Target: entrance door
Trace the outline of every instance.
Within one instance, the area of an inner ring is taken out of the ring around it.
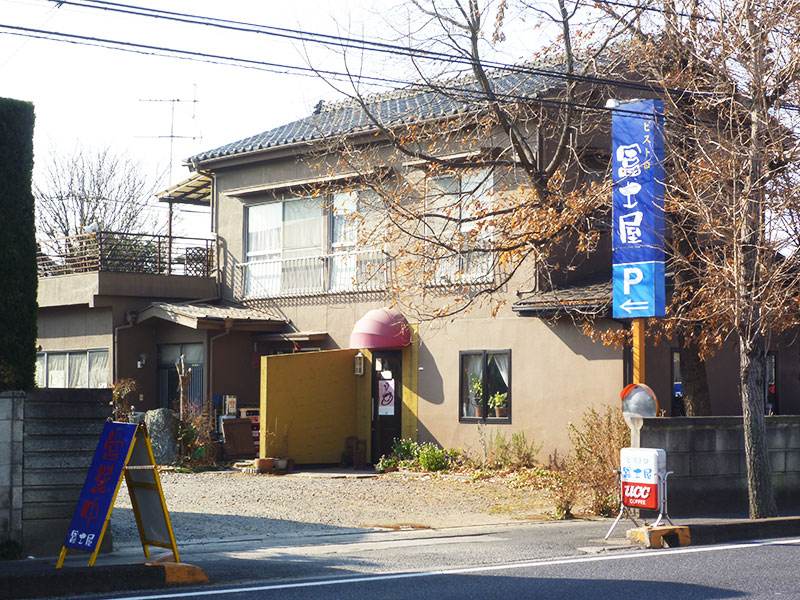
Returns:
[[[372,387],[372,430],[371,461],[375,464],[381,456],[390,453],[395,439],[401,438],[402,377],[402,351],[373,351]]]

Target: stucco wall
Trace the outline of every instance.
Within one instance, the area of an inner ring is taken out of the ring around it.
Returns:
[[[569,447],[567,425],[570,421],[579,422],[587,407],[618,403],[623,379],[621,352],[592,342],[578,331],[570,320],[551,324],[535,318],[523,318],[513,315],[500,315],[496,318],[476,317],[419,329],[422,342],[420,353],[419,396],[420,440],[432,440],[444,446],[459,446],[481,452],[481,436],[477,425],[458,422],[459,350],[511,349],[511,424],[486,425],[485,440],[493,429],[509,438],[514,431],[524,431],[527,438],[543,444],[539,459],[545,462],[554,450],[564,451]]]
[[[43,308],[39,309],[38,326],[38,342],[44,351],[79,350],[107,348],[111,349],[113,338],[112,311],[110,308],[90,308],[86,306],[76,306],[57,308]]]

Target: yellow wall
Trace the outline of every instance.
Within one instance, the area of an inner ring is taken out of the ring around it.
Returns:
[[[345,438],[356,434],[356,393],[359,377],[354,375],[354,357],[358,350],[348,349],[269,356],[262,357],[261,374],[261,411],[260,457],[288,455],[299,464],[324,463],[338,463],[345,448]],[[276,435],[267,437],[267,430]]]
[[[418,404],[417,387],[419,370],[418,349],[418,325],[410,325],[411,333],[411,344],[402,351],[403,370],[402,379],[403,383],[401,427],[403,439],[417,440],[418,424]]]

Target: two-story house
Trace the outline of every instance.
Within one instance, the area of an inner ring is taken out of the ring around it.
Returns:
[[[214,242],[147,240],[147,254],[163,258],[137,272],[131,260],[111,269],[116,254],[100,249],[90,273],[63,270],[68,257],[58,255],[40,263],[40,385],[108,382],[121,377],[135,377],[142,391],[142,409],[168,405],[177,393],[176,358],[183,354],[193,369],[192,399],[236,395],[240,406],[261,407],[262,453],[288,453],[301,463],[337,463],[348,436],[365,440],[368,460],[376,461],[398,436],[478,451],[491,435],[521,431],[544,446],[541,458],[568,447],[567,423],[579,421],[587,407],[618,404],[620,391],[630,379],[630,358],[625,350],[602,345],[585,336],[572,318],[576,314],[592,317],[598,329],[628,326],[610,318],[610,255],[606,245],[574,266],[568,275],[552,274],[555,289],[542,287],[536,265],[525,264],[499,285],[495,303],[476,303],[471,310],[432,320],[419,316],[500,282],[503,265],[476,251],[477,245],[491,242],[492,228],[480,225],[480,209],[503,201],[502,192],[525,184],[514,170],[446,169],[436,159],[468,163],[508,153],[507,140],[495,131],[469,126],[481,117],[448,90],[420,87],[319,107],[310,116],[191,157],[187,164],[197,175],[162,195],[169,201],[210,203]],[[774,405],[785,415],[800,410],[800,364],[788,341],[770,354],[768,380]],[[647,347],[647,379],[668,415],[681,388],[679,352],[673,343]],[[739,414],[734,349],[726,345],[707,366],[714,414]],[[516,70],[493,75],[497,89],[513,90],[515,98],[545,99],[563,86],[563,80]],[[432,160],[399,154],[389,139],[423,126],[434,132],[424,145]],[[550,129],[537,118],[522,123],[529,147],[545,162],[553,148]],[[457,244],[441,249],[433,264],[412,262],[427,240],[455,228]],[[602,157],[609,139],[597,134],[575,145]],[[425,214],[412,229],[402,216],[404,206],[424,202]],[[449,132],[446,141],[437,140],[436,128]],[[199,255],[204,269],[189,272]],[[463,144],[451,135],[460,130]]]

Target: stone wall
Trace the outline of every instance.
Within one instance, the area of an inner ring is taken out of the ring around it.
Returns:
[[[665,449],[667,456],[667,470],[673,472],[668,479],[668,498],[670,514],[718,514],[724,512],[747,513],[748,504],[742,417],[676,417],[672,418],[644,418],[640,447]],[[771,416],[766,419],[770,462],[779,510],[782,514],[800,507],[800,416]]]
[[[22,536],[23,554],[42,555],[57,554],[60,550],[105,421],[110,415],[111,389],[40,389],[28,393],[25,403],[23,446]],[[110,528],[104,536],[103,550],[111,548]]]
[[[25,394],[20,392],[1,392],[0,397],[0,545],[10,539],[22,545],[23,453],[23,421]]]

